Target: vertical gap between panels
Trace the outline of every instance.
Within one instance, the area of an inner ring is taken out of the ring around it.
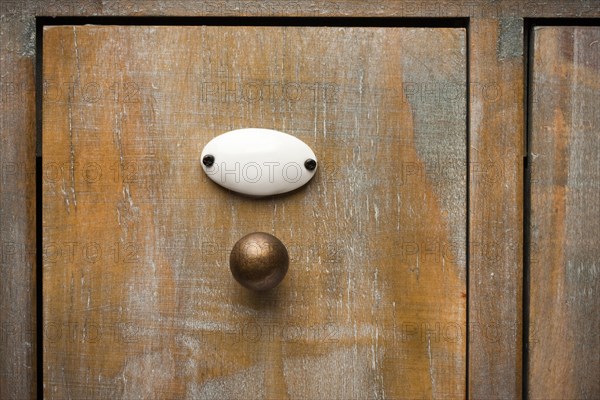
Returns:
[[[529,375],[529,339],[530,317],[530,225],[531,201],[531,165],[532,159],[530,155],[531,113],[532,80],[533,64],[532,56],[533,46],[533,24],[525,18],[524,25],[524,91],[525,149],[523,177],[523,276],[522,337],[522,397],[524,400],[528,398]]]
[[[34,379],[36,380],[36,391],[38,400],[43,398],[43,335],[44,329],[43,322],[43,278],[42,274],[43,266],[43,221],[42,217],[43,199],[43,191],[42,178],[43,174],[42,151],[42,126],[43,70],[42,66],[43,44],[43,25],[40,20],[36,18],[36,37],[35,74],[35,146],[36,164],[35,187],[36,206],[35,217],[36,252],[35,263],[35,280],[36,286],[35,290],[36,296],[35,306],[36,314],[36,375]]]
[[[471,125],[470,121],[471,115],[470,76],[470,69],[471,65],[470,56],[471,37],[470,32],[470,18],[467,23],[466,34],[466,72],[466,90],[465,94],[466,102],[466,173],[466,197],[465,201],[466,209],[466,238],[465,261],[466,303],[465,310],[466,314],[465,319],[465,370],[466,368],[465,377],[465,397],[469,398],[469,369],[470,365],[469,361],[470,353],[469,349],[470,345],[470,337],[469,333],[470,329],[470,293],[469,289],[470,285],[470,253],[471,249],[470,238],[471,238],[470,229],[471,225],[470,218],[471,209],[470,204],[471,176],[470,172],[471,166],[470,150],[471,136]]]

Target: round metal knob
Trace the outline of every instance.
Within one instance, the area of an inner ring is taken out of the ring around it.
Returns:
[[[242,237],[234,246],[230,255],[230,269],[233,276],[240,284],[249,289],[259,291],[268,290],[278,285],[283,279],[287,272],[289,264],[289,256],[286,248],[282,242],[274,236],[263,232],[255,232]]]

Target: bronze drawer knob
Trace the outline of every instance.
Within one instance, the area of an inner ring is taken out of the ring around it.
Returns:
[[[268,290],[278,285],[283,279],[287,272],[289,264],[289,256],[286,247],[279,239],[272,235],[264,232],[255,232],[244,236],[234,245],[230,255],[230,269],[233,276],[240,284],[249,289],[259,291]]]

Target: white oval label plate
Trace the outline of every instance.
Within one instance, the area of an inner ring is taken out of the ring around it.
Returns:
[[[252,196],[266,196],[284,193],[297,189],[307,183],[315,175],[317,162],[316,156],[309,146],[299,139],[288,134],[274,130],[258,128],[244,128],[222,134],[212,139],[203,149],[201,155],[202,167],[211,180],[224,187],[233,191]],[[310,161],[306,167],[307,160],[315,160],[311,170]],[[204,158],[208,157],[209,161]]]

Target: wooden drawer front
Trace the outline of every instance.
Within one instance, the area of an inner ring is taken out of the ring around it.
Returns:
[[[43,309],[45,325],[55,329],[44,337],[44,388],[47,398],[115,397],[140,398],[463,398],[466,391],[466,31],[458,28],[191,26],[53,26],[44,29],[43,77],[46,85],[43,107],[43,226],[44,232]],[[321,162],[315,178],[297,192],[272,198],[252,199],[228,192],[207,179],[200,166],[200,151],[212,137],[235,128],[260,127],[288,132],[312,146]],[[287,246],[291,259],[289,274],[278,288],[261,295],[250,293],[233,281],[228,268],[229,251],[237,240],[253,230],[273,233]]]
[[[529,359],[528,391],[531,398],[540,399],[555,398],[597,398],[600,394],[598,375],[600,364],[599,332],[600,328],[599,300],[600,236],[600,27],[537,27],[534,32],[532,76],[530,150],[531,168],[530,242],[529,246],[530,292]]]

